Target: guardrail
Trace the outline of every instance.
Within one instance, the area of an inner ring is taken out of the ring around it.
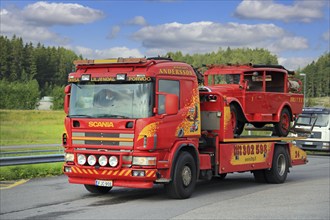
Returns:
[[[35,145],[13,146],[0,146],[0,156],[1,154],[0,161],[0,166],[8,166],[15,165],[32,164],[45,163],[60,162],[64,162],[64,157],[63,150],[64,149],[60,148],[57,150],[29,150],[25,151],[23,150],[19,151],[15,151],[3,152],[4,149],[10,150],[13,149],[35,148],[46,147],[56,147],[61,145],[59,144],[47,144],[43,145]],[[7,156],[10,155],[16,155],[27,154],[31,154],[33,155],[25,156]],[[51,154],[37,155],[35,154],[48,153],[55,153],[53,152],[58,152],[58,154]]]

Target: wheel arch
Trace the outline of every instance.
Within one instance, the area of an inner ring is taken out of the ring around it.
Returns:
[[[286,110],[287,108],[289,112],[291,117],[291,120],[293,120],[293,118],[292,107],[290,103],[286,102],[284,103],[282,103],[282,104],[279,108],[277,112],[275,120],[278,121],[280,120],[280,118],[282,110],[286,108]]]
[[[199,177],[199,170],[200,165],[199,156],[197,149],[195,145],[191,143],[180,143],[173,151],[173,152],[170,157],[171,164],[170,169],[170,178],[172,179],[175,166],[180,155],[183,151],[190,153],[193,157],[196,163],[197,180]]]
[[[244,109],[238,99],[234,98],[230,98],[228,99],[227,97],[227,100],[229,104],[229,106],[231,105],[235,105],[233,106],[237,107],[237,109],[239,112],[239,120],[243,122],[247,122],[245,115]]]

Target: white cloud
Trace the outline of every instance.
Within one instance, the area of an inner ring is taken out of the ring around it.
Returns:
[[[75,47],[68,47],[68,49],[74,50],[77,54],[81,55],[85,58],[90,59],[104,59],[108,58],[127,57],[144,57],[138,49],[130,49],[126,47],[116,47],[99,50],[98,49],[94,50],[93,49],[79,46]]]
[[[156,26],[149,26],[141,28],[141,29],[133,34],[134,39],[142,42],[143,46],[149,50],[170,51],[176,51],[180,50],[184,53],[202,53],[216,51],[221,47],[227,47],[229,46],[233,48],[241,47],[260,48],[265,48],[275,53],[287,50],[293,50],[306,49],[308,46],[307,40],[301,37],[293,36],[281,28],[273,24],[259,24],[253,25],[233,23],[229,23],[223,24],[206,21],[201,22],[195,22],[187,24],[183,24],[175,22]]]
[[[0,9],[0,16],[1,26],[0,33],[9,37],[15,35],[22,38],[26,41],[30,41],[34,43],[39,42],[44,42],[49,41],[58,44],[64,44],[68,43],[68,39],[52,31],[48,26],[57,25],[69,25],[89,23],[101,18],[103,15],[102,11],[92,9],[78,4],[55,3],[38,2],[28,5],[23,10],[16,8]]]
[[[86,7],[79,4],[65,3],[50,3],[41,1],[27,6],[23,9],[22,13],[25,19],[27,19],[36,22],[36,24],[49,26],[52,25],[66,25],[83,24],[90,23],[102,18],[104,16],[102,11],[97,10]]]
[[[128,25],[132,25],[145,26],[147,25],[147,22],[143,16],[135,16],[133,19],[129,20],[126,22]]]
[[[313,60],[317,60],[317,58],[309,57],[289,57],[287,58],[283,57],[279,57],[278,60],[279,64],[284,66],[286,69],[293,70],[298,70],[299,68],[302,69],[312,62]]]
[[[308,48],[308,44],[307,39],[300,37],[296,37],[286,36],[284,37],[279,39],[270,44],[268,48],[271,51],[275,53],[280,52],[284,50],[299,50],[306,49]]]
[[[275,3],[271,0],[243,0],[236,9],[235,14],[237,17],[251,19],[264,19],[268,20],[272,19],[281,20],[286,22],[293,21],[310,22],[316,19],[319,19],[323,17],[322,11],[325,5],[326,0],[312,0],[314,1],[306,0],[298,0],[293,3],[293,5],[287,5]]]
[[[20,11],[15,11],[13,12],[2,8],[0,15],[1,25],[0,33],[9,37],[15,35],[22,38],[27,41],[37,42],[40,41],[52,40],[56,42],[66,42],[65,38],[62,38],[57,34],[42,26],[37,26],[26,21],[21,15]]]

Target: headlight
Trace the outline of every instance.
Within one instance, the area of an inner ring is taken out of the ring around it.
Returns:
[[[133,165],[148,166],[155,166],[156,164],[156,157],[133,157],[133,161],[132,163]]]
[[[90,166],[94,166],[96,164],[97,160],[95,156],[93,155],[89,155],[87,161]]]
[[[74,160],[74,154],[70,153],[65,153],[64,157],[64,161],[67,162],[73,162]]]
[[[109,159],[109,164],[112,168],[113,167],[117,166],[118,162],[118,158],[115,156],[111,156]]]
[[[100,165],[101,166],[106,166],[108,161],[106,156],[103,155],[99,157],[98,162]]]
[[[77,161],[79,165],[84,165],[86,162],[86,156],[82,154],[78,154],[77,157]]]

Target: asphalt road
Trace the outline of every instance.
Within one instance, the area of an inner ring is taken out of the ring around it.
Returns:
[[[292,167],[285,184],[265,184],[255,183],[251,173],[228,174],[225,180],[213,180],[209,182],[199,182],[192,197],[186,200],[172,200],[167,197],[161,185],[148,190],[120,188],[113,188],[108,194],[101,196],[96,196],[87,192],[82,185],[69,184],[65,176],[35,179],[9,189],[0,190],[0,220],[11,219],[300,219],[330,219],[330,171],[329,167],[330,161],[330,156],[309,156],[309,163],[305,165]]]

